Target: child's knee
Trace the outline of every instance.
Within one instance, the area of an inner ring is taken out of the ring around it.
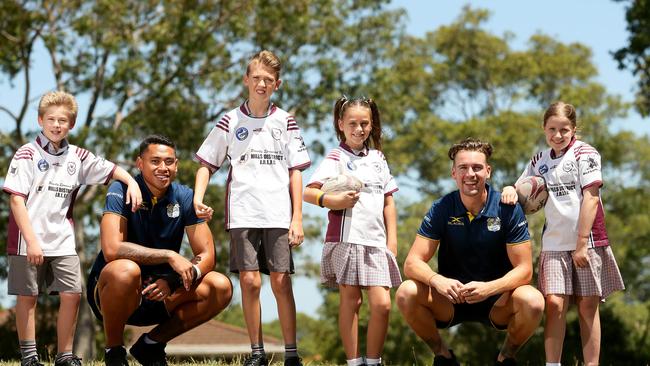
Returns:
[[[261,289],[261,279],[259,274],[255,272],[246,272],[241,274],[239,279],[241,288],[243,292],[252,292],[259,293]]]

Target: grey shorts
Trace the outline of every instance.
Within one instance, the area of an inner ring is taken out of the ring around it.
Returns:
[[[77,255],[66,256],[44,257],[44,262],[39,266],[35,266],[28,263],[26,256],[11,255],[8,259],[9,266],[8,281],[8,294],[13,295],[36,296],[40,293],[56,294],[60,292],[73,293],[82,293],[80,262]]]
[[[271,272],[294,273],[294,267],[288,237],[288,229],[272,228],[236,228],[229,231],[231,236],[230,247],[230,271],[234,273],[239,273],[239,271],[259,271],[266,274]]]

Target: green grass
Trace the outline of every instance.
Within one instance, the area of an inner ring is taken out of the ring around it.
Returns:
[[[238,366],[242,365],[242,360],[237,359],[230,363],[223,361],[206,361],[188,362],[170,363],[170,366]],[[325,363],[305,361],[302,363],[306,366],[334,366],[337,364],[329,363]],[[104,366],[103,361],[84,361],[83,364],[85,366]],[[16,361],[0,361],[0,366],[20,366],[20,362]],[[274,362],[270,365],[275,366],[281,366],[284,364],[280,361],[281,362]],[[130,366],[138,366],[139,363],[130,360]],[[46,366],[49,363],[45,362]]]

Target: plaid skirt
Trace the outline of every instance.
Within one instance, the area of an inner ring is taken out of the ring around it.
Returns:
[[[365,287],[371,286],[392,287],[398,287],[402,281],[398,265],[395,257],[392,252],[385,247],[374,247],[340,242],[326,242],[323,249],[321,264],[321,283],[332,288],[337,288],[339,284],[350,285]]]
[[[607,246],[588,249],[589,266],[581,268],[575,267],[571,255],[572,251],[556,251],[542,252],[539,261],[539,272],[538,281],[539,289],[545,296],[549,294],[585,296],[598,296],[603,300],[612,293],[625,288],[622,278],[611,248]]]

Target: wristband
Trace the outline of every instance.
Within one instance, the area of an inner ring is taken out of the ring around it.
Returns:
[[[320,207],[324,207],[323,202],[325,194],[324,192],[321,192],[318,197],[317,202]]]
[[[195,275],[193,280],[193,284],[197,282],[201,277],[202,274],[200,268],[195,264],[193,264],[194,273]]]

